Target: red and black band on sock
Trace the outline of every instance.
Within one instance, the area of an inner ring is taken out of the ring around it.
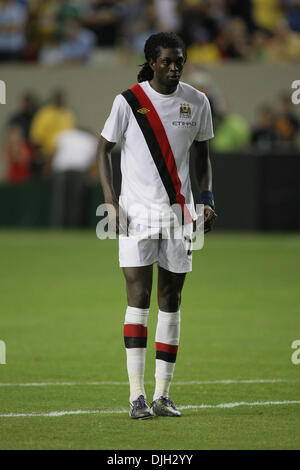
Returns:
[[[182,212],[180,223],[187,223],[194,222],[185,203],[185,198],[181,191],[181,182],[179,177],[173,152],[164,127],[151,101],[140,85],[137,84],[122,93],[122,94],[130,106],[138,124],[143,134],[154,162],[158,171],[169,198],[171,205],[179,204]],[[146,110],[146,112],[141,112],[141,110]]]
[[[139,324],[125,324],[124,327],[124,339],[125,347],[128,348],[146,348],[147,344],[147,327],[144,326]]]
[[[156,359],[159,359],[167,362],[174,363],[176,362],[177,353],[178,349],[178,346],[174,345],[165,344],[165,343],[156,342]]]

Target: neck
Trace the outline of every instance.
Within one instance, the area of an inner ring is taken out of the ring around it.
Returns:
[[[149,80],[150,85],[153,89],[159,93],[169,95],[167,94],[171,94],[176,91],[177,85],[178,84],[170,86],[163,84],[158,81],[156,77],[154,77],[150,82]]]

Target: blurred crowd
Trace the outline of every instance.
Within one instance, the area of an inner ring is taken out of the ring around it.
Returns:
[[[40,104],[37,97],[31,92],[24,93],[21,97],[19,107],[8,120],[6,126],[6,141],[1,151],[4,167],[4,181],[9,184],[24,183],[32,179],[47,180],[51,177],[53,188],[53,194],[51,208],[51,224],[54,228],[63,226],[67,215],[69,226],[80,226],[83,217],[84,205],[87,184],[89,183],[89,176],[95,176],[96,165],[95,160],[98,140],[92,132],[79,126],[76,122],[75,114],[68,105],[65,94],[62,90],[55,90],[47,103]]]
[[[97,178],[95,159],[97,144],[97,138],[92,132],[78,125],[76,117],[68,103],[65,94],[62,90],[55,90],[47,103],[41,103],[32,92],[26,92],[20,98],[19,106],[7,121],[5,131],[6,141],[0,150],[2,163],[4,170],[4,180],[8,183],[21,183],[27,181],[31,178],[47,178],[54,175],[70,173],[88,175],[92,178]],[[252,127],[241,115],[232,111],[210,80],[205,81],[202,72],[200,79],[198,74],[191,75],[189,82],[208,95],[211,105],[214,123],[215,137],[211,144],[212,151],[219,152],[241,152],[249,150],[260,152],[291,152],[299,150],[300,122],[295,112],[289,95],[282,92],[273,106],[267,103],[261,105],[257,112],[257,120]]]
[[[193,86],[206,94],[209,99],[212,111],[214,130],[215,136],[211,143],[212,150],[219,153],[247,151],[253,151],[261,153],[271,153],[275,152],[284,153],[299,153],[300,145],[300,119],[292,102],[290,94],[285,91],[280,91],[271,104],[267,102],[261,103],[255,111],[254,123],[250,124],[242,115],[235,111],[232,111],[230,103],[226,102],[219,89],[215,85],[208,73],[200,69],[189,74],[186,81]]]
[[[145,41],[150,34],[160,31],[174,31],[180,34],[188,46],[189,62],[197,64],[219,63],[228,60],[259,61],[279,62],[283,61],[296,62],[300,61],[300,0],[107,0],[0,0],[0,61],[14,61],[37,62],[50,65],[64,63],[84,63],[93,59],[95,52],[107,48],[124,50],[137,54],[142,54]]]

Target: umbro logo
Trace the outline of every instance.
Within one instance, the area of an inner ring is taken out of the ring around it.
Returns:
[[[144,107],[139,109],[136,111],[142,114],[145,114],[149,112],[150,112],[150,110]]]

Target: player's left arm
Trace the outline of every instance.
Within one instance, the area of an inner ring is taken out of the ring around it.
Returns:
[[[209,152],[209,141],[208,140],[204,141],[194,141],[194,145],[196,150],[195,165],[195,170],[196,178],[200,192],[201,196],[200,202],[204,205],[204,233],[209,232],[212,228],[216,218],[214,199],[212,191],[212,170]]]

